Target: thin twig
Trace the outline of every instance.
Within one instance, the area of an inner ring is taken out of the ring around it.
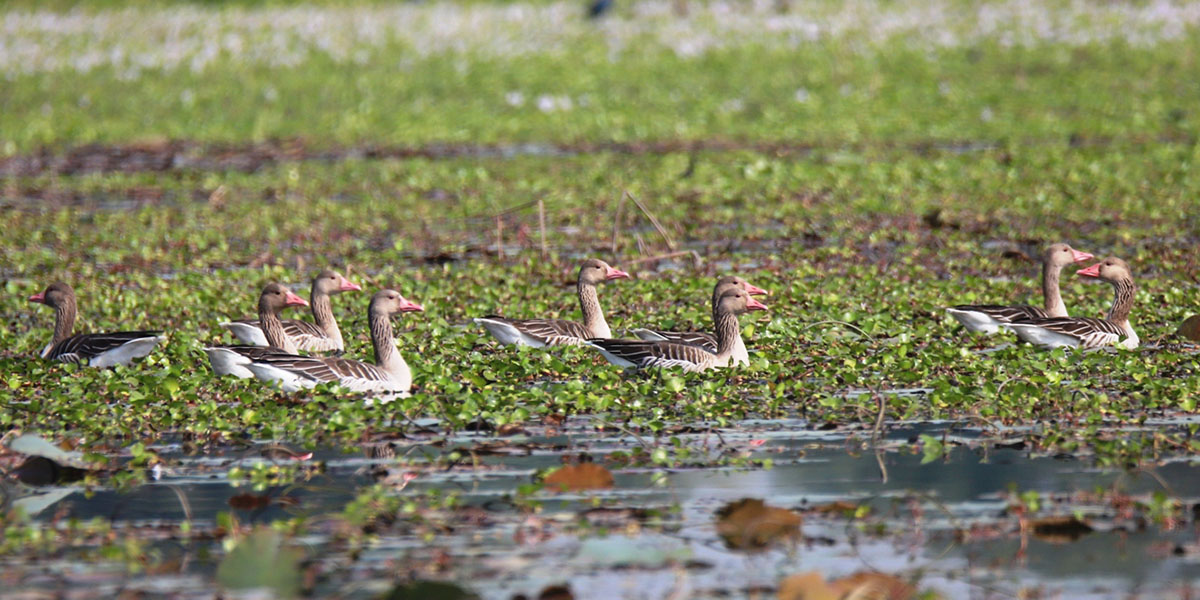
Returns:
[[[847,322],[834,320],[826,320],[809,324],[802,329],[802,331],[806,331],[811,328],[821,325],[841,325],[854,330],[864,337],[874,342],[874,338],[861,329],[854,325]]]
[[[690,255],[697,264],[702,263],[702,259],[697,252],[690,250],[683,250],[652,256],[645,256],[630,260],[622,261],[623,264],[637,264],[645,262],[668,259],[683,256]]]
[[[497,255],[501,258],[505,257],[502,243],[503,227],[503,222],[501,217],[498,214],[495,218],[496,226],[496,243]]]
[[[637,197],[626,191],[625,193],[645,215],[658,232],[664,239],[669,249],[673,250],[677,249],[675,243],[661,223],[657,218]]]
[[[877,392],[875,394],[878,401],[878,405],[879,409],[872,433],[872,441],[877,443],[882,429],[886,411],[886,404],[885,395]]]
[[[545,211],[544,202],[540,197],[537,202],[539,222],[539,226],[541,249],[541,255],[543,259],[547,258],[548,254],[545,219]]]
[[[611,244],[611,255],[615,257],[618,249],[618,236],[620,229],[622,213],[625,202],[625,195],[621,194],[616,211],[615,217],[613,223],[613,228]]]

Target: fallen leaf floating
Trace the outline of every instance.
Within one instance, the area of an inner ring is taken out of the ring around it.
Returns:
[[[906,582],[890,575],[871,572],[861,572],[828,583],[817,573],[811,572],[787,577],[780,584],[777,596],[778,600],[909,600],[915,598],[916,590]]]
[[[1056,517],[1048,517],[1034,520],[1031,525],[1034,537],[1051,544],[1068,544],[1079,540],[1085,535],[1094,531],[1090,525],[1072,516],[1060,516]]]
[[[610,471],[603,466],[592,463],[582,463],[562,467],[550,474],[544,480],[546,489],[554,491],[580,491],[613,488],[614,480]]]
[[[1177,330],[1177,335],[1193,341],[1200,341],[1200,315],[1193,315],[1184,320]]]
[[[398,584],[388,593],[380,598],[382,600],[478,600],[479,596],[472,592],[452,583],[433,581],[413,581],[408,583]]]
[[[800,538],[800,527],[803,519],[799,514],[787,509],[769,506],[759,499],[746,498],[733,502],[717,511],[717,531],[729,548],[752,550],[763,549],[779,541],[785,540],[796,541]]]
[[[563,585],[552,585],[543,589],[536,598],[536,600],[573,600],[574,598],[570,590],[569,586]],[[529,597],[523,594],[518,594],[511,599],[514,600],[530,600]]]

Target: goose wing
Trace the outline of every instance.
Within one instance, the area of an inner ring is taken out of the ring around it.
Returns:
[[[66,362],[77,363],[100,355],[106,352],[114,350],[132,342],[159,338],[163,331],[131,331],[123,332],[80,334],[65,339],[51,346],[44,351],[42,357]]]
[[[632,332],[639,338],[646,341],[661,341],[700,347],[712,353],[717,352],[717,342],[714,334],[703,332],[678,332],[641,329],[636,329]]]
[[[386,381],[391,378],[387,373],[375,365],[355,360],[336,357],[318,357],[291,355],[280,353],[275,353],[256,359],[256,363],[269,366],[289,372],[314,382],[327,382],[351,380]]]
[[[1110,345],[1120,340],[1124,335],[1124,331],[1115,324],[1103,319],[1076,317],[1060,317],[1054,318],[1035,319],[1012,324],[1018,329],[1034,328],[1080,340],[1079,345],[1085,348],[1095,348]],[[1024,339],[1029,336],[1023,335],[1018,334]]]
[[[1001,323],[1008,323],[1036,319],[1044,319],[1050,317],[1045,311],[1038,307],[1023,305],[1012,306],[998,305],[957,305],[950,308],[958,311],[982,313]]]
[[[281,319],[284,332],[296,345],[297,349],[309,352],[329,352],[342,350],[334,339],[329,337],[325,331],[312,322],[294,319]],[[239,320],[221,324],[231,330],[244,342],[264,342],[257,345],[265,345],[265,338],[261,333],[261,327],[258,319],[239,319]],[[243,339],[236,328],[251,328],[256,331],[257,335],[251,338]]]
[[[525,335],[538,340],[549,346],[556,345],[577,345],[583,343],[589,336],[587,329],[580,323],[574,321],[558,319],[510,319],[494,315],[487,315],[484,319],[506,324]]]
[[[661,368],[680,367],[690,371],[702,370],[712,365],[716,355],[698,346],[669,342],[661,342],[638,340],[606,339],[589,339],[586,343],[600,351],[613,365],[642,368],[656,367]]]

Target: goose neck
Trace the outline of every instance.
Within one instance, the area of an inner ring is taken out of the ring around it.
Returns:
[[[1044,299],[1044,308],[1049,317],[1066,317],[1068,314],[1060,292],[1060,286],[1061,266],[1052,264],[1048,261],[1044,261],[1042,268],[1042,288]]]
[[[271,307],[262,301],[259,307],[259,316],[260,326],[270,347],[279,349],[290,354],[298,354],[297,349],[293,341],[285,332],[278,310]]]
[[[407,364],[396,348],[394,334],[389,315],[379,312],[370,312],[369,317],[370,333],[375,356],[376,365],[386,372],[406,389],[411,386],[411,372]]]
[[[54,306],[55,312],[55,328],[52,343],[57,343],[72,336],[73,326],[77,316],[76,304],[74,298],[69,296],[62,301]]]
[[[315,324],[324,332],[327,337],[336,341],[340,347],[344,344],[340,330],[333,314],[331,296],[321,290],[314,284],[311,296],[311,308]]]
[[[577,289],[584,325],[592,338],[611,338],[611,332],[598,299],[598,295],[596,285],[580,280],[577,285]]]

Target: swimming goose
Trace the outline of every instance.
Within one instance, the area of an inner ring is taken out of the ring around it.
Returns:
[[[577,282],[577,291],[584,323],[559,319],[511,319],[495,315],[473,319],[477,323],[482,324],[501,344],[514,344],[538,347],[581,344],[590,338],[610,338],[611,333],[598,300],[596,285],[602,282],[631,277],[628,273],[612,267],[599,259],[589,259],[581,266]]]
[[[710,332],[682,332],[660,331],[639,328],[633,330],[634,335],[642,340],[653,341],[664,341],[699,346],[711,352],[717,352],[717,338]],[[714,288],[711,302],[711,306],[714,310],[718,300],[723,293],[731,289],[744,289],[749,295],[767,295],[767,291],[749,283],[740,277],[731,275],[720,278]],[[732,360],[735,365],[749,364],[748,352],[739,332],[733,348]]]
[[[298,350],[309,352],[329,352],[340,353],[344,351],[344,344],[341,332],[332,311],[331,295],[347,291],[361,291],[361,287],[345,278],[342,274],[332,270],[324,270],[312,280],[311,295],[311,309],[315,322],[292,319],[281,320],[286,336],[292,340]],[[241,319],[219,324],[230,331],[242,343],[257,346],[270,346],[257,319]]]
[[[129,364],[133,359],[146,356],[160,342],[165,341],[161,331],[138,331],[71,335],[77,314],[76,295],[71,286],[63,282],[56,282],[47,287],[43,292],[29,296],[29,301],[47,305],[55,310],[55,328],[52,340],[39,354],[42,358],[71,363],[81,363],[86,361],[88,366],[100,368]]]
[[[1094,255],[1076,250],[1064,243],[1056,243],[1048,247],[1042,256],[1042,285],[1044,300],[1044,308],[1022,305],[1015,306],[995,305],[958,305],[946,309],[948,313],[970,331],[991,334],[1006,328],[1009,323],[1019,320],[1069,316],[1060,294],[1059,281],[1062,268],[1067,265],[1092,259]]]
[[[1035,319],[1009,324],[1021,340],[1046,348],[1071,347],[1095,348],[1119,343],[1122,348],[1133,349],[1139,345],[1139,339],[1128,320],[1133,304],[1136,287],[1129,267],[1122,259],[1110,257],[1099,263],[1078,271],[1081,276],[1100,279],[1113,286],[1115,294],[1112,306],[1105,319],[1069,317]]]
[[[396,349],[390,317],[398,313],[424,310],[421,305],[406,299],[394,290],[382,290],[374,295],[368,309],[369,323],[376,364],[335,357],[317,357],[289,356],[277,353],[265,356],[250,362],[247,366],[261,381],[278,382],[285,391],[290,392],[312,387],[323,382],[335,382],[352,391],[373,393],[406,394],[410,391],[412,379],[410,368]]]
[[[205,347],[204,350],[215,373],[219,375],[233,375],[240,378],[250,378],[255,375],[246,367],[250,362],[271,354],[282,353],[288,355],[295,355],[297,351],[295,343],[286,333],[279,314],[282,309],[292,306],[307,306],[309,303],[281,284],[272,283],[265,286],[259,297],[258,310],[260,321],[260,328],[268,342],[269,346],[242,345]]]
[[[669,342],[637,340],[589,339],[587,344],[597,349],[612,364],[628,368],[667,367],[681,367],[688,372],[696,372],[730,365],[735,341],[739,334],[738,315],[754,310],[766,310],[766,306],[751,298],[745,289],[732,288],[723,293],[713,310],[718,349],[715,353],[698,346]]]

